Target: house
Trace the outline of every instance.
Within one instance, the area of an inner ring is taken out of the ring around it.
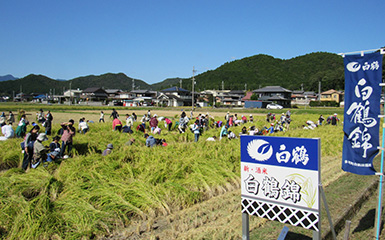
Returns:
[[[166,100],[168,103],[167,107],[168,106],[176,106],[174,105],[183,106],[191,106],[192,104],[192,96],[191,92],[185,89],[178,87],[173,87],[162,90],[160,96],[158,97],[159,101],[161,100],[165,103]],[[198,93],[194,93],[194,103],[198,96]]]
[[[82,91],[82,89],[81,91],[78,87],[78,89],[72,89],[68,90],[63,93],[64,97],[66,97],[70,98],[70,97],[79,99],[81,95]]]
[[[149,106],[153,105],[157,98],[158,94],[158,92],[157,91],[147,90],[133,90],[128,93],[131,95],[132,100],[124,101],[126,102],[126,106]]]
[[[75,102],[79,102],[81,95],[83,91],[78,88],[79,89],[72,89],[68,90],[63,93],[63,96],[58,96],[57,102],[61,102],[63,101],[67,103],[75,101]]]
[[[47,100],[47,95],[43,94],[39,94],[41,95],[38,95],[34,97],[33,98],[32,102],[37,103],[42,103],[42,102]]]
[[[230,90],[232,91],[224,92],[220,93],[217,97],[218,101],[222,103],[223,105],[228,106],[234,107],[238,106],[242,106],[243,102],[242,103],[242,99],[245,95],[245,92],[241,90]]]
[[[107,92],[101,88],[95,87],[90,87],[92,88],[88,88],[81,92],[81,99],[85,100],[86,101],[103,101],[107,100],[108,96]]]
[[[153,99],[156,99],[158,95],[158,92],[157,91],[147,90],[134,90],[130,91],[130,93],[133,98],[144,97],[149,97]]]
[[[273,102],[283,106],[284,107],[291,107],[291,97],[292,91],[279,86],[266,86],[266,87],[255,90],[253,90],[253,94],[257,95],[259,101],[268,102]]]
[[[253,96],[253,92],[250,91],[245,93],[247,94],[241,99],[243,102],[248,101],[252,100],[251,99],[252,94]]]
[[[321,93],[321,101],[334,101],[338,103],[339,103],[343,102],[344,98],[344,93],[341,91],[339,91],[332,89],[329,90]]]
[[[119,98],[120,93],[124,91],[120,89],[105,89],[106,93],[108,94],[108,98],[111,99]]]
[[[157,101],[160,106],[176,107],[183,106],[184,106],[184,103],[183,99],[182,99],[177,96],[173,94],[169,94],[161,93],[160,94],[157,98]]]
[[[309,105],[310,101],[316,101],[317,99],[317,94],[314,92],[307,92],[299,90],[297,91],[293,91],[291,97],[291,104],[294,105]]]

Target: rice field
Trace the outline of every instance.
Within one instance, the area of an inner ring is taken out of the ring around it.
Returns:
[[[73,157],[25,172],[20,168],[22,159],[20,145],[21,139],[12,139],[0,143],[0,182],[0,239],[88,239],[107,235],[116,230],[128,227],[135,221],[143,221],[152,217],[168,215],[177,211],[191,207],[196,204],[240,187],[240,139],[209,142],[204,141],[210,136],[219,136],[220,129],[211,128],[201,136],[199,142],[194,143],[194,135],[189,131],[181,135],[175,130],[168,132],[161,121],[162,134],[160,137],[166,139],[168,147],[147,148],[142,133],[135,132],[131,135],[112,131],[110,120],[105,123],[98,123],[94,120],[90,125],[90,132],[84,135],[77,133],[74,139]],[[338,179],[343,173],[340,169],[342,142],[343,137],[342,126],[324,126],[311,130],[303,130],[302,125],[308,120],[316,121],[320,113],[297,113],[292,115],[292,123],[289,131],[276,133],[275,136],[314,138],[321,137],[322,167],[322,177],[324,186]],[[79,115],[84,115],[87,119],[98,119],[98,111],[90,113],[85,112],[79,113],[53,112],[54,118],[53,134],[59,129],[59,122],[74,118],[76,123]],[[256,125],[259,129],[266,124],[264,114],[254,114],[255,122],[244,126]],[[109,142],[115,146],[111,154],[103,157],[101,153]],[[133,137],[137,140],[131,147],[124,144]],[[241,131],[242,125],[229,129],[237,134]],[[122,119],[125,113],[132,113],[118,110]],[[176,114],[172,113],[164,116],[173,118]],[[224,118],[217,116],[217,121]],[[45,146],[51,142],[46,140]],[[160,116],[156,110],[152,111]]]

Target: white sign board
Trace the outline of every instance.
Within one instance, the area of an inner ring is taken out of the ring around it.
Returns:
[[[318,225],[320,213],[320,202],[319,189],[320,177],[319,158],[320,154],[319,139],[290,138],[278,137],[248,136],[241,136],[241,176],[242,198],[242,212],[277,221],[318,231]]]

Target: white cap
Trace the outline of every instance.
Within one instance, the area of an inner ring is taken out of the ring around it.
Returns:
[[[37,140],[41,141],[45,141],[49,139],[48,138],[45,133],[40,133],[37,138]]]

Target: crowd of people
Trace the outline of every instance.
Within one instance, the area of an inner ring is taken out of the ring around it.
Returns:
[[[303,129],[313,130],[318,127],[323,125],[325,119],[322,114],[320,116],[318,119],[317,123],[314,123],[314,122],[310,120],[306,121],[306,124],[301,126],[304,128]],[[326,121],[326,125],[330,125],[337,126],[340,120],[337,113],[334,113],[334,114],[327,117]]]
[[[134,132],[134,123],[139,122],[135,131],[143,133],[146,147],[163,146],[167,146],[168,144],[165,139],[160,137],[162,133],[162,129],[160,125],[164,123],[164,130],[170,132],[175,130],[180,134],[184,134],[187,130],[194,134],[194,141],[198,142],[202,133],[210,128],[219,129],[219,136],[215,135],[206,139],[206,141],[214,141],[221,140],[225,137],[231,140],[237,138],[242,135],[270,135],[274,133],[289,130],[290,124],[292,120],[290,109],[277,118],[273,112],[266,115],[266,124],[260,130],[254,125],[255,121],[253,115],[241,115],[226,113],[223,121],[216,119],[208,114],[198,114],[195,118],[192,111],[189,118],[183,109],[178,119],[164,117],[160,117],[149,110],[139,119],[135,113],[129,114],[125,114],[125,121],[122,122],[117,111],[113,109],[110,117],[112,120],[112,131],[121,132],[131,134]],[[52,132],[52,126],[53,116],[50,111],[45,112],[41,109],[36,114],[36,122],[30,123],[27,119],[25,114],[21,114],[16,130],[13,130],[12,124],[15,123],[15,116],[10,110],[7,117],[3,111],[0,117],[0,122],[3,136],[0,136],[0,140],[5,140],[15,137],[24,139],[21,145],[23,156],[22,168],[25,170],[29,167],[34,168],[38,167],[41,163],[46,163],[71,156],[73,145],[73,140],[77,131],[81,134],[87,134],[90,130],[89,123],[94,123],[81,117],[78,124],[78,131],[74,128],[75,121],[71,119],[60,124],[61,128],[53,138],[49,147],[43,147],[42,142],[47,141]],[[324,124],[325,118],[321,114],[316,123],[308,119],[302,129],[313,129]],[[339,121],[337,114],[329,116],[326,120],[326,124],[337,125]],[[110,142],[102,153],[103,156],[110,154],[114,148]],[[238,135],[231,129],[237,126],[243,126],[241,131]],[[105,123],[104,112],[100,111],[99,123]],[[135,143],[135,138],[131,138],[125,145],[131,145]],[[27,132],[27,125],[31,125],[31,130]],[[44,132],[39,133],[42,127],[46,128]],[[247,128],[245,123],[249,123]]]

